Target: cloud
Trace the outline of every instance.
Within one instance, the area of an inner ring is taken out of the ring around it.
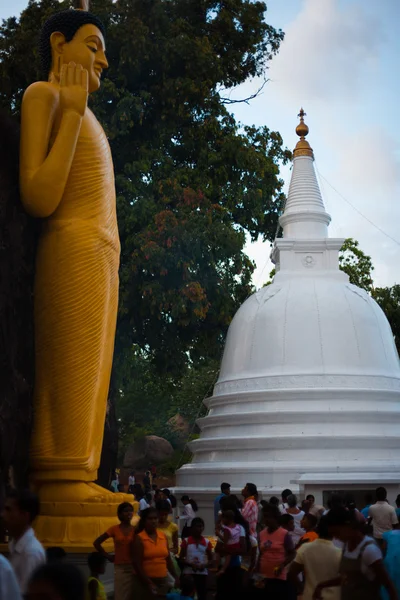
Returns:
[[[321,173],[354,206],[379,228],[396,240],[400,241],[398,226],[400,219],[400,163],[396,142],[390,133],[381,127],[372,125],[358,131],[356,135],[342,133],[331,135],[332,152],[338,156],[337,166],[327,173]],[[395,282],[400,282],[399,245],[387,237],[352,208],[322,180],[322,186],[325,202],[333,218],[330,235],[358,238],[362,250],[371,256],[375,267],[374,276],[376,285],[391,285]]]
[[[286,36],[278,56],[271,64],[270,76],[282,93],[296,93],[298,97],[306,100],[341,98],[359,93],[361,82],[366,72],[377,64],[382,43],[385,39],[381,22],[366,9],[365,4],[343,4],[336,0],[305,0],[303,7],[294,20],[285,28]]]

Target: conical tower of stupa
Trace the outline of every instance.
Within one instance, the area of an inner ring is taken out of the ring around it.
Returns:
[[[399,360],[390,326],[383,312],[367,292],[349,283],[348,276],[339,269],[338,254],[344,240],[328,238],[329,216],[326,212],[314,169],[314,153],[306,138],[309,130],[304,121],[305,113],[301,109],[296,132],[300,138],[295,148],[290,188],[284,212],[280,219],[284,237],[275,240],[272,258],[277,270],[274,281],[248,298],[237,312],[229,328],[219,377],[211,397],[206,400],[208,415],[199,421],[202,436],[190,444],[194,460],[177,471],[177,492],[192,494],[199,503],[202,516],[206,517],[209,532],[213,521],[212,503],[222,481],[230,482],[233,492],[238,493],[247,482],[255,483],[263,497],[278,494],[286,487],[301,495],[313,492],[318,502],[324,502],[329,492],[351,490],[360,494],[384,484],[392,498],[400,491],[400,375]]]

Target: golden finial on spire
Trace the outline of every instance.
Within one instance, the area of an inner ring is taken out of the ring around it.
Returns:
[[[294,153],[294,157],[299,156],[309,156],[314,158],[313,151],[308,142],[305,138],[308,134],[309,130],[308,126],[304,123],[304,118],[306,114],[303,108],[301,108],[298,117],[300,118],[300,122],[296,128],[296,133],[300,138],[295,148]]]

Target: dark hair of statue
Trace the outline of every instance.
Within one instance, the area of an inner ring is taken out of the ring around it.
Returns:
[[[52,60],[50,38],[53,32],[59,32],[63,34],[67,42],[71,41],[79,29],[83,26],[89,24],[95,25],[105,37],[105,29],[103,24],[97,16],[89,12],[71,9],[56,13],[49,18],[45,23],[41,31],[39,43],[39,51],[43,72],[47,79],[50,72]]]

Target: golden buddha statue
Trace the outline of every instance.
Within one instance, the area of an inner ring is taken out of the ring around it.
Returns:
[[[110,492],[94,484],[99,466],[113,353],[118,303],[118,276],[120,247],[117,224],[113,163],[107,138],[101,126],[87,105],[88,95],[99,88],[102,72],[107,66],[103,24],[94,14],[72,9],[54,14],[43,26],[40,44],[41,59],[49,81],[37,81],[26,90],[22,105],[20,166],[20,183],[22,202],[28,213],[43,220],[37,253],[34,296],[35,356],[34,424],[31,451],[32,479],[42,502],[42,514],[38,523],[38,534],[44,542],[72,545],[92,541],[116,514],[115,504],[133,497]]]

